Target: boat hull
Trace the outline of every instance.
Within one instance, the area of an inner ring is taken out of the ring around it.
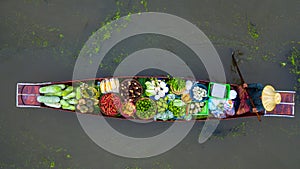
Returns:
[[[76,113],[80,113],[79,111],[75,111],[59,109],[48,107],[41,103],[37,101],[37,97],[40,96],[39,89],[44,86],[55,84],[63,84],[70,85],[79,82],[101,81],[108,78],[94,78],[96,79],[76,80],[72,81],[56,82],[34,83],[17,83],[16,100],[16,106],[21,108],[25,107],[30,108],[46,108],[68,112]],[[295,98],[296,91],[278,91],[281,95],[282,99],[281,103],[277,105],[273,111],[269,112],[266,111],[258,113],[262,116],[285,117],[293,117],[295,116],[294,112]],[[256,114],[248,112],[242,115],[237,115],[225,117],[221,120],[230,120],[240,118],[247,118],[256,117]],[[148,78],[150,77],[139,76],[137,77],[115,77],[120,79],[139,78]],[[119,116],[115,117],[107,116],[105,117],[115,119],[126,120],[126,118]],[[210,82],[205,80],[200,80],[199,83],[207,84]],[[239,85],[234,84],[230,84],[231,88],[235,89]],[[206,117],[201,119],[192,119],[198,121],[206,121]],[[185,120],[166,120],[169,121],[187,121]],[[100,115],[105,116],[99,112],[99,114],[89,114],[92,115]],[[160,78],[168,78],[166,77],[157,77]],[[189,78],[184,78],[187,79]]]

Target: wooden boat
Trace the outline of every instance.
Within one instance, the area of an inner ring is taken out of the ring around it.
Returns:
[[[100,83],[110,78],[94,78],[96,79],[79,80],[60,82],[31,83],[17,83],[16,100],[16,107],[43,108],[49,108],[57,110],[62,110],[64,111],[82,113],[77,110],[65,110],[61,108],[54,108],[46,106],[45,104],[38,101],[38,97],[42,95],[39,90],[43,87],[51,85],[62,84],[70,86],[75,86],[84,83],[89,83],[94,84],[99,87]],[[262,116],[266,116],[289,117],[294,117],[295,91],[278,91],[281,96],[281,103],[277,105],[273,111],[269,112],[266,111],[258,113]],[[107,116],[107,118],[127,119],[128,117],[119,114],[115,116],[110,116],[103,114],[103,109],[98,109],[97,112],[89,113],[85,114],[100,115]],[[256,117],[256,113],[249,113],[251,112],[240,115],[226,116],[225,120],[231,119],[251,117]],[[121,81],[132,78],[136,80],[144,79],[148,79],[152,77],[137,76],[135,77],[114,77]],[[205,116],[200,114],[193,116],[193,120],[202,121],[211,115]],[[196,81],[196,83],[201,84],[205,86],[209,86],[209,81],[201,80],[200,81]],[[165,121],[187,121],[184,119],[180,119],[173,118]],[[238,85],[234,84],[230,84],[230,89],[236,89]],[[165,80],[169,80],[171,78],[165,77],[154,77]],[[144,120],[153,120],[153,117],[148,119],[141,119]],[[128,118],[138,118],[134,115]],[[98,96],[98,100],[102,99]],[[99,94],[101,91],[99,88]],[[156,121],[162,121],[161,119]],[[184,80],[189,80],[188,78]],[[104,93],[100,95],[105,95]],[[101,105],[101,103],[98,104]]]

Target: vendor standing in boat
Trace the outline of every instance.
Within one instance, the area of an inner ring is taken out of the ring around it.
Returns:
[[[262,84],[258,83],[248,84],[245,83],[241,86],[239,86],[238,91],[240,99],[240,104],[238,110],[236,114],[239,115],[249,112],[251,112],[258,113],[263,111],[266,109],[267,111],[271,111],[275,108],[276,104],[280,104],[281,98],[280,94],[276,92],[274,88],[272,86],[268,85],[264,87]],[[252,106],[250,98],[251,98],[254,104],[254,106]]]

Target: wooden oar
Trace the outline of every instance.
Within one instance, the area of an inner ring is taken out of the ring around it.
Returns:
[[[243,77],[241,73],[237,63],[234,54],[235,56],[235,52],[236,51],[232,52],[232,58],[233,64],[236,68],[242,82],[243,85],[245,82]],[[255,104],[254,104],[253,100],[250,96],[246,88],[245,90],[246,92],[249,97],[251,105],[252,105],[252,108],[256,108]],[[261,119],[259,114],[257,113],[259,112],[255,112],[259,121],[261,122]]]

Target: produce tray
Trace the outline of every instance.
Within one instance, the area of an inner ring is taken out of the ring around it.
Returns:
[[[199,83],[195,83],[192,87],[189,92],[190,96],[194,102],[203,102],[209,98],[207,97],[208,95],[205,97],[204,96],[202,100],[198,100],[194,99],[193,93],[192,89],[193,91],[193,88],[197,86],[207,91],[205,92],[208,92],[207,86],[206,86],[203,84]]]
[[[200,112],[197,113],[199,114],[195,114],[193,115],[199,117],[203,117],[203,118],[208,116],[209,113],[208,108],[208,101],[206,101],[208,100],[204,101],[205,105],[202,109],[202,111]]]
[[[209,84],[208,91],[208,97],[210,98],[221,99],[228,100],[230,95],[230,85],[229,84],[225,84],[219,83],[210,82]],[[222,98],[211,96],[211,90],[212,90],[211,86],[215,84],[219,84],[224,85],[226,86],[226,90],[227,90],[224,98]]]

